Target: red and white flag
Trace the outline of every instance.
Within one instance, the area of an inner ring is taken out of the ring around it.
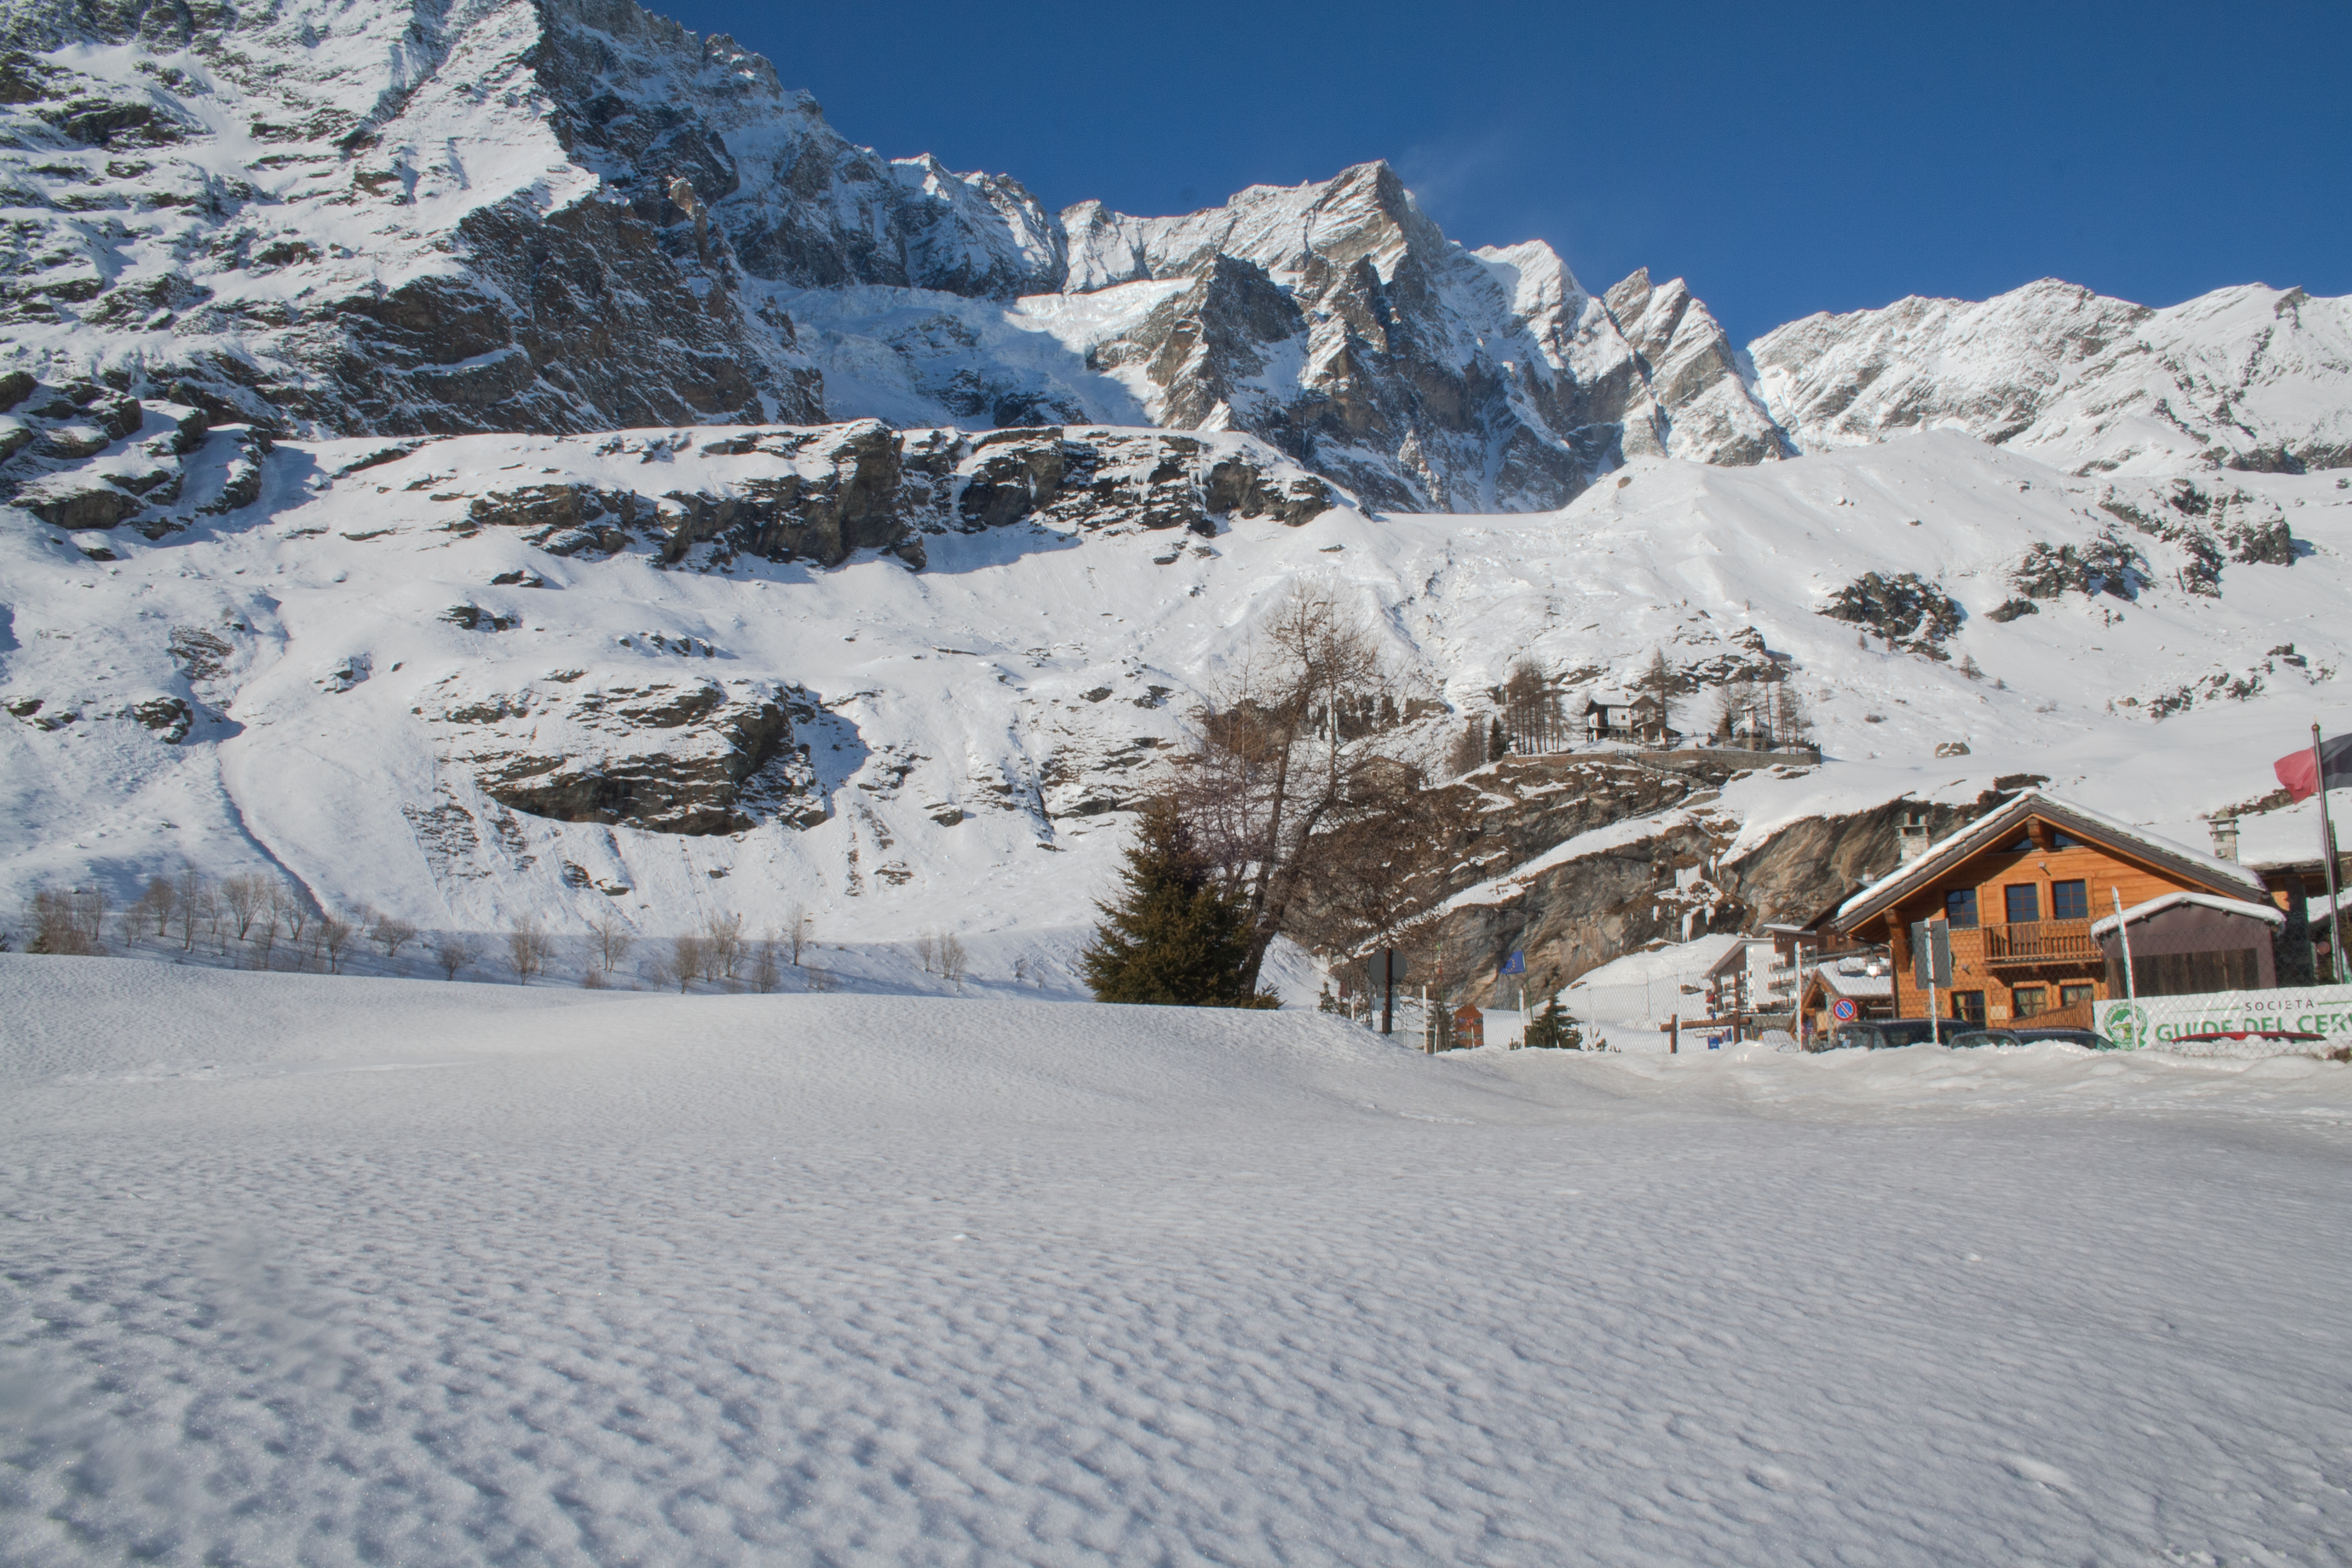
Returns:
[[[2306,747],[2276,761],[2273,772],[2294,801],[2302,801],[2325,789],[2352,787],[2352,734],[2322,741],[2316,748]]]

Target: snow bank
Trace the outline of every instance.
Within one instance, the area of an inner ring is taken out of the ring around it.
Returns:
[[[12,1563],[115,1561],[1267,1562],[2322,1561],[2352,1523],[2335,1470],[2352,1436],[2344,1250],[2309,1243],[2346,1229],[2352,1070],[2310,1061],[2238,1065],[2042,1050],[1633,1058],[1528,1052],[1427,1058],[1325,1017],[846,996],[680,997],[229,973],[115,961],[0,958],[0,1426],[9,1459],[0,1524]]]

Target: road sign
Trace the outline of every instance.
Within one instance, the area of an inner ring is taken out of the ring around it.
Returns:
[[[1949,924],[1942,919],[1912,922],[1911,932],[1915,968],[1915,983],[1923,990],[1931,986],[1948,987],[1954,978]]]
[[[1522,952],[1514,950],[1499,970],[1499,973],[1508,975],[1525,973],[1524,955]]]
[[[1853,1000],[1850,998],[1839,998],[1832,1005],[1832,1015],[1838,1022],[1853,1022],[1857,1016],[1858,1009]]]

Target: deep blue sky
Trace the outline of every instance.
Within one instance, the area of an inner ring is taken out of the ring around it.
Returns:
[[[773,59],[784,82],[814,91],[839,132],[894,157],[932,152],[952,167],[1013,174],[1055,207],[1091,195],[1136,215],[1191,211],[1247,184],[1324,179],[1349,163],[1387,157],[1450,235],[1470,246],[1548,238],[1596,291],[1639,266],[1687,278],[1740,341],[1812,310],[1874,307],[1911,292],[1980,298],[2049,274],[2157,306],[2243,280],[2352,293],[2352,5],[2036,4],[1778,5],[1192,3],[785,5],[656,0],[656,6],[699,31],[725,31]]]

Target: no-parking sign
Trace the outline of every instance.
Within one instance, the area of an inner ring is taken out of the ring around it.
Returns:
[[[1853,1022],[1857,1015],[1857,1007],[1855,1002],[1850,998],[1839,998],[1832,1004],[1832,1016],[1839,1022]]]

